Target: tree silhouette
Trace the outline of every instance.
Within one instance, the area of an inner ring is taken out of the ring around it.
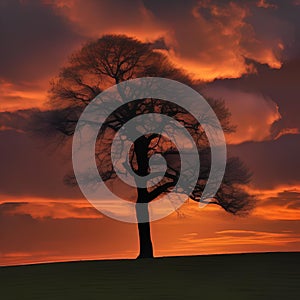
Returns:
[[[78,119],[85,107],[102,91],[108,87],[130,79],[144,77],[161,77],[176,80],[198,90],[200,85],[195,83],[183,71],[172,65],[166,56],[149,43],[143,43],[133,38],[121,35],[106,35],[99,39],[89,42],[71,56],[67,65],[62,68],[58,76],[51,81],[50,102],[53,107],[50,117],[50,126],[67,137],[73,136]],[[102,125],[98,135],[95,156],[99,174],[110,189],[113,189],[110,182],[119,181],[112,165],[112,157],[119,154],[111,152],[112,142],[116,134],[125,123],[137,116],[152,113],[158,113],[171,117],[181,124],[193,138],[196,144],[201,162],[201,166],[196,186],[191,194],[186,196],[195,201],[200,201],[210,170],[211,156],[208,140],[204,130],[195,118],[183,108],[171,102],[158,99],[141,99],[123,104],[110,115]],[[129,154],[130,159],[123,164],[125,172],[134,172],[140,176],[148,176],[151,172],[149,160],[154,154],[160,154],[166,159],[166,170],[161,180],[150,187],[128,188],[125,196],[119,189],[113,191],[122,197],[137,203],[146,203],[145,209],[136,209],[137,220],[146,216],[146,222],[138,222],[140,252],[138,257],[153,257],[153,248],[151,239],[149,215],[147,204],[176,189],[176,184],[180,175],[180,156],[174,143],[168,138],[158,133],[150,133],[143,135],[134,141]],[[252,207],[252,198],[242,187],[249,182],[251,175],[247,169],[238,158],[228,158],[225,174],[221,185],[213,199],[207,199],[207,203],[220,206],[229,213],[242,215],[247,213]],[[222,101],[207,99],[209,103],[218,117],[224,131],[230,133],[235,129],[230,124],[230,114]],[[69,176],[67,182],[75,184],[75,177]],[[87,183],[92,185],[94,178],[87,178]],[[157,173],[150,179],[155,181],[155,177],[162,174]],[[185,189],[180,189],[177,193],[184,193]],[[191,165],[190,171],[194,170]]]

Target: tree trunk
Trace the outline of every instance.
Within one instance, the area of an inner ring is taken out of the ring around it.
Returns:
[[[137,258],[153,258],[153,249],[150,230],[150,225],[149,221],[148,222],[140,223],[141,222],[138,223],[139,243],[139,254]],[[148,203],[146,203],[145,206],[140,207],[136,205],[136,208],[137,220],[141,219],[145,220],[146,218],[149,220]]]
[[[138,187],[137,190],[138,193],[136,209],[136,214],[138,223],[139,241],[139,254],[137,258],[153,258],[153,249],[150,230],[149,214],[148,207],[149,199],[149,195],[148,191],[146,187]],[[149,170],[148,149],[149,142],[146,137],[142,136],[134,142],[134,149],[136,156],[138,169],[136,173],[140,176],[144,176],[148,175]]]

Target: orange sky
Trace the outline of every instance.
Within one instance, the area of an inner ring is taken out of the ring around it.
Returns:
[[[257,207],[249,217],[245,218],[231,216],[219,208],[207,207],[200,209],[193,203],[187,203],[181,209],[181,215],[174,214],[151,225],[156,256],[259,251],[300,251],[300,185],[298,149],[300,144],[299,99],[299,73],[300,63],[299,30],[299,4],[295,1],[248,0],[242,1],[173,1],[171,9],[168,1],[93,1],[66,0],[22,1],[3,1],[0,5],[0,18],[3,22],[0,32],[3,41],[0,52],[0,130],[1,150],[0,161],[3,171],[0,180],[0,265],[62,260],[135,257],[138,250],[136,225],[122,223],[103,216],[85,200],[78,189],[63,185],[63,177],[71,167],[69,149],[56,149],[41,137],[34,137],[28,132],[27,120],[32,118],[35,108],[47,110],[47,93],[50,79],[55,76],[70,54],[84,42],[107,33],[123,33],[157,44],[158,50],[168,55],[171,61],[191,74],[194,78],[207,81],[204,95],[224,99],[232,114],[232,123],[238,126],[236,132],[227,138],[229,153],[240,156],[253,172],[253,180],[248,189],[258,197]]]

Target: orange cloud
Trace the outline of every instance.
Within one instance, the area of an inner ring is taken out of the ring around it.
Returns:
[[[263,219],[276,221],[281,220],[289,220],[300,221],[300,208],[299,204],[300,198],[300,186],[287,185],[283,185],[269,190],[261,190],[250,187],[247,187],[248,192],[252,194],[252,195],[256,195],[259,200],[257,207],[253,210],[253,216]]]
[[[44,108],[45,104],[47,87],[48,87],[48,83],[33,83],[27,86],[26,84],[22,85],[18,85],[13,83],[6,80],[0,79],[0,97],[1,99],[0,112],[6,111],[10,111],[35,107],[38,108]]]
[[[269,251],[272,249],[275,251],[285,246],[290,243],[300,242],[300,234],[296,235],[292,233],[279,232],[281,233],[273,232],[256,231],[246,230],[225,230],[216,232],[215,236],[206,238],[201,237],[198,233],[189,233],[184,235],[176,246],[176,251],[173,251],[174,255],[189,253],[190,254],[197,254],[200,250],[202,254],[219,253],[240,253],[242,248],[242,252],[252,252],[256,247],[256,251]]]
[[[265,207],[256,209],[254,214],[259,217],[274,221],[277,220],[300,220],[300,212],[299,207],[291,207],[290,208],[291,204],[282,204],[282,205],[277,203],[273,205],[271,204]],[[299,199],[296,201],[299,202]]]
[[[271,41],[258,38],[252,25],[247,19],[251,14],[251,7],[232,1],[227,5],[214,1],[202,1],[193,6],[187,4],[179,13],[178,9],[173,12],[168,5],[160,5],[160,10],[156,7],[147,7],[139,0],[129,2],[117,1],[112,2],[104,1],[94,1],[84,2],[77,0],[55,0],[46,2],[52,5],[56,12],[64,16],[74,24],[75,30],[88,37],[95,38],[107,33],[113,33],[133,35],[144,41],[152,41],[163,37],[168,49],[162,50],[175,64],[189,72],[194,78],[209,81],[219,78],[237,78],[244,74],[256,72],[253,64],[246,61],[246,58],[267,65],[272,68],[280,68],[282,64],[280,57],[284,44],[280,36]],[[260,5],[267,6],[266,2],[260,1]],[[159,17],[164,14],[164,18]]]
[[[193,38],[184,43],[186,38],[182,35],[174,33],[177,42],[169,46],[174,50],[170,54],[171,58],[179,65],[193,73],[194,77],[210,81],[216,78],[237,78],[244,74],[256,72],[253,64],[246,62],[245,58],[253,60],[263,64],[267,64],[272,68],[280,68],[282,64],[276,54],[283,46],[282,42],[279,46],[269,44],[268,42],[257,37],[253,27],[246,19],[250,14],[250,9],[233,2],[227,6],[223,6],[218,4],[213,4],[209,1],[203,2],[193,9],[193,15],[195,19],[194,24],[189,28],[190,34]],[[204,18],[203,9],[207,9],[212,17],[208,19]],[[190,48],[191,55],[187,56],[186,47]]]
[[[275,140],[280,138],[282,136],[289,134],[300,134],[300,132],[299,128],[285,128],[281,130],[274,138]]]
[[[265,0],[259,0],[256,5],[258,6],[256,7],[263,8],[277,8],[279,7],[275,4],[270,3]]]
[[[24,198],[24,199],[12,201],[0,201],[0,207],[1,211],[8,215],[29,215],[35,219],[41,219],[45,218],[60,219],[74,218],[83,219],[103,218],[103,215],[98,212],[87,200],[65,200],[61,199],[57,200],[41,199],[37,198],[29,199]]]
[[[227,136],[227,142],[230,144],[236,144],[248,141],[262,141],[271,139],[271,134],[270,130],[273,123],[281,119],[277,104],[270,99],[270,98],[258,93],[252,93],[221,87],[216,87],[215,89],[213,85],[204,89],[204,94],[211,97],[224,100],[231,114],[231,123],[236,126],[236,130],[234,133]]]
[[[98,38],[104,34],[110,33],[114,34],[126,34],[133,35],[142,40],[154,40],[162,36],[164,31],[151,12],[147,10],[141,0],[134,0],[129,2],[125,2],[121,0],[113,1],[93,1],[83,2],[79,0],[46,0],[45,4],[52,6],[55,11],[65,17],[74,24],[74,28],[81,34],[91,38]]]

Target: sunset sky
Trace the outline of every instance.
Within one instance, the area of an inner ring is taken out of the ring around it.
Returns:
[[[21,264],[35,262],[85,259],[134,258],[138,255],[138,237],[136,224],[129,224],[110,219],[93,208],[77,188],[63,184],[63,178],[71,168],[71,154],[67,147],[57,147],[45,137],[37,137],[28,130],[28,122],[37,109],[48,110],[47,95],[50,80],[57,74],[69,56],[85,42],[109,33],[120,33],[153,43],[168,56],[173,63],[187,72],[196,80],[206,81],[205,95],[223,99],[232,113],[232,123],[237,126],[236,132],[227,137],[229,155],[239,156],[253,172],[253,179],[248,188],[259,200],[251,215],[245,218],[230,215],[221,209],[209,206],[200,210],[196,203],[189,202],[182,207],[183,217],[179,217],[176,213],[162,220],[153,222],[152,229],[155,256],[186,255],[264,251],[300,251],[300,99],[300,0],[257,0],[225,1],[205,0],[134,0],[130,1],[116,0],[0,0],[0,220],[0,265]]]

